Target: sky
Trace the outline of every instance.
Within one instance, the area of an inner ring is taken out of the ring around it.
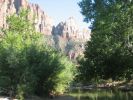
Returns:
[[[76,21],[79,25],[81,28],[88,28],[89,24],[85,22],[83,22],[83,18],[84,18],[82,14],[80,12],[80,8],[77,3],[82,0],[29,0],[29,2],[39,4],[39,5],[44,11],[45,12],[51,17],[52,17],[54,21],[54,25],[56,25],[62,21],[64,21],[68,19],[70,17],[74,17]]]

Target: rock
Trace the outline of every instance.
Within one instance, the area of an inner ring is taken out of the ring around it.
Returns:
[[[83,54],[85,42],[89,40],[90,38],[90,30],[86,29],[80,29],[79,26],[73,16],[69,18],[64,22],[60,22],[57,26],[53,26],[53,19],[46,14],[39,6],[40,5],[29,3],[28,0],[0,0],[0,35],[2,35],[1,29],[4,28],[4,29],[9,27],[6,21],[6,17],[11,15],[15,13],[18,14],[19,14],[19,11],[23,8],[27,9],[30,11],[27,18],[32,22],[35,27],[35,29],[36,31],[41,33],[45,35],[46,37],[50,37],[48,44],[52,45],[54,44],[55,48],[58,48],[56,49],[65,53],[65,54],[69,56],[70,59],[76,59],[77,56],[81,54]],[[54,39],[54,43],[53,41]]]
[[[86,42],[86,41],[90,40],[91,36],[91,31],[89,29],[85,28],[83,30],[82,28],[80,35],[79,33],[79,38],[83,40],[82,41]]]
[[[16,12],[15,5],[14,4],[14,0],[1,0],[0,3],[0,28],[7,28],[7,26],[6,17]]]
[[[44,10],[43,12],[40,7],[36,4],[29,4],[28,9],[30,10],[29,19],[30,19],[34,20],[34,24],[36,29],[36,31],[40,32],[46,35],[52,35],[51,32],[52,34],[53,21],[51,17],[49,17],[45,12],[44,14]],[[36,18],[33,17],[34,15],[35,17]]]
[[[56,27],[53,27],[53,34],[55,35],[59,35],[64,38],[80,39],[81,39],[85,41],[89,40],[90,38],[90,33],[91,33],[89,29],[85,29],[85,28],[81,30],[80,30],[79,26],[74,18],[75,17],[70,17],[69,19],[64,22],[60,22]]]
[[[0,28],[7,28],[8,26],[7,22],[6,21],[6,17],[10,15],[15,13],[18,14],[21,8],[29,9],[30,12],[28,16],[29,20],[32,20],[34,23],[36,31],[43,33],[41,34],[51,35],[53,25],[52,20],[52,18],[50,17],[42,10],[41,9],[37,4],[31,4],[27,2],[29,1],[25,0],[0,0]],[[34,17],[35,15],[35,19]]]
[[[26,9],[28,5],[28,4],[27,0],[11,0],[9,1],[14,1],[14,4],[16,11],[17,14],[21,8],[25,8]]]
[[[56,36],[55,40],[55,42],[56,40],[55,45],[58,45],[58,49],[60,46],[60,50],[65,52],[67,56],[71,59],[76,59],[76,58],[78,55],[83,54],[85,42],[89,40],[90,38],[90,33],[91,33],[89,29],[82,29],[80,30],[79,26],[76,21],[73,17],[70,17],[69,19],[64,22],[60,22],[58,25],[53,27],[52,33],[55,38]],[[56,44],[57,43],[59,44]]]

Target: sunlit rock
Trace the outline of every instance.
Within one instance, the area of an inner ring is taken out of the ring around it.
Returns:
[[[35,26],[36,31],[43,33],[41,34],[51,35],[51,33],[53,25],[52,21],[53,22],[52,18],[47,15],[37,4],[31,4],[27,2],[29,1],[25,0],[0,0],[0,28],[7,28],[8,26],[6,20],[7,16],[9,16],[15,13],[18,14],[20,10],[20,9],[25,8],[23,9],[28,9],[30,13],[29,14],[28,16],[29,20],[33,21]]]

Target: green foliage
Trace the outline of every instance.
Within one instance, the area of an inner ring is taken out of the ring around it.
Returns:
[[[70,41],[69,39],[66,45],[65,50],[66,52],[70,52],[71,50],[75,50],[75,48],[76,42],[70,39]]]
[[[17,93],[18,93],[16,97],[20,100],[24,100],[24,92],[26,88],[26,85],[20,85],[22,86],[18,85],[17,89]]]
[[[73,63],[66,58],[66,57],[61,54],[57,52],[47,45],[46,46],[46,42],[41,34],[36,32],[33,27],[31,22],[27,19],[27,16],[28,12],[22,10],[18,15],[14,15],[10,16],[7,20],[9,25],[9,28],[3,31],[4,35],[1,41],[0,42],[0,87],[4,88],[6,91],[7,89],[6,94],[10,94],[11,96],[15,96],[21,100],[24,100],[25,95],[26,96],[35,94],[40,95],[46,95],[53,91],[55,94],[58,93],[62,93],[66,90],[76,74],[76,68]]]
[[[129,0],[125,1],[117,0],[82,0],[79,4],[81,8],[81,12],[85,17],[85,21],[89,22],[90,20],[92,24],[91,28],[92,28],[91,42],[89,40],[86,46],[85,57],[84,65],[81,68],[81,73],[85,75],[83,76],[87,79],[91,79],[95,78],[96,79],[101,78],[106,79],[110,78],[115,79],[125,78],[130,79],[133,73],[133,65],[132,61],[133,53],[133,15],[132,17],[133,11],[133,1]]]

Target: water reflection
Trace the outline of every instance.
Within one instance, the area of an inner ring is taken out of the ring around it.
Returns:
[[[74,97],[75,97],[76,100],[133,100],[133,92],[125,92],[116,90],[102,89],[96,89],[94,90],[89,90],[85,91],[77,90],[73,91],[67,95]]]

